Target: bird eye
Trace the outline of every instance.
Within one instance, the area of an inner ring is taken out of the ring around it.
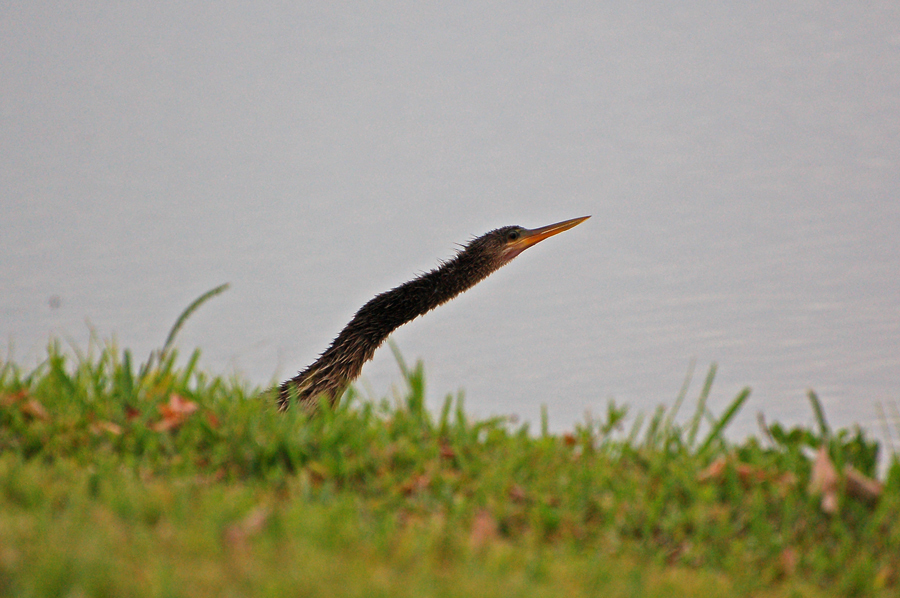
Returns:
[[[520,235],[521,234],[517,231],[512,231],[508,233],[507,238],[508,240],[513,241],[519,239]]]

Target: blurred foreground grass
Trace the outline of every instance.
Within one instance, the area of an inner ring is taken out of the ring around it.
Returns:
[[[210,376],[196,369],[197,352],[180,367],[172,350],[139,367],[113,345],[93,345],[86,355],[67,355],[53,344],[44,363],[29,373],[8,362],[0,365],[0,593],[13,596],[260,596],[265,595],[378,596],[590,596],[758,596],[895,595],[900,589],[900,468],[895,459],[876,495],[854,494],[839,474],[832,509],[824,509],[823,492],[810,492],[814,469],[811,449],[823,445],[829,463],[874,477],[877,445],[859,432],[770,428],[765,442],[750,440],[735,447],[721,438],[722,423],[702,409],[703,435],[696,415],[680,426],[673,410],[660,412],[630,432],[618,430],[625,411],[611,404],[605,417],[559,436],[498,420],[472,421],[450,396],[438,415],[425,410],[423,367],[403,368],[409,391],[400,401],[361,404],[350,391],[337,408],[309,417],[297,408],[283,414],[239,380]]]
[[[273,403],[239,379],[212,376],[197,369],[198,351],[180,366],[171,340],[198,300],[181,317],[162,350],[137,367],[128,351],[94,341],[85,355],[50,345],[46,360],[31,372],[0,361],[0,596],[835,596],[900,595],[900,465],[893,454],[881,482],[874,480],[879,446],[857,430],[830,431],[815,394],[809,393],[819,426],[814,430],[765,426],[762,439],[730,444],[722,433],[749,393],[744,390],[721,416],[711,414],[705,404],[716,368],[712,368],[685,423],[677,418],[688,384],[672,405],[622,431],[625,410],[611,403],[605,416],[559,436],[498,419],[472,421],[457,398],[448,397],[438,415],[425,410],[423,366],[409,368],[397,357],[408,387],[405,396],[376,404],[360,402],[351,389],[335,409],[323,408],[312,418],[297,408],[278,414]]]

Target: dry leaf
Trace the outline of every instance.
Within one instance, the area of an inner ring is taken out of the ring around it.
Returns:
[[[175,428],[179,426],[193,413],[198,409],[197,404],[182,397],[175,393],[171,393],[168,403],[159,405],[158,410],[162,416],[161,420],[149,426],[155,431],[167,431]]]
[[[440,446],[440,454],[442,458],[449,459],[454,459],[456,455],[453,449],[449,444],[442,442]]]
[[[104,432],[117,436],[122,434],[122,428],[117,424],[107,421],[101,421],[91,424],[90,429],[91,432],[96,435],[100,435]]]
[[[270,514],[269,509],[264,507],[258,507],[250,512],[244,520],[242,526],[249,534],[254,535],[260,532],[267,522]]]
[[[713,479],[719,479],[724,472],[727,461],[724,456],[720,456],[715,460],[705,469],[697,475],[697,480],[701,482]]]
[[[875,575],[873,582],[873,586],[877,589],[881,590],[890,586],[896,582],[897,577],[895,568],[888,564],[885,564]]]
[[[818,451],[813,467],[808,490],[811,494],[821,494],[822,498],[821,507],[823,512],[830,514],[836,513],[838,506],[838,496],[837,492],[839,479],[837,470],[831,461],[829,456],[825,447],[821,446]]]
[[[473,520],[470,535],[470,544],[475,549],[479,549],[483,547],[488,543],[496,539],[498,535],[498,526],[493,516],[485,509],[481,509],[476,514]]]
[[[224,533],[225,540],[230,548],[240,551],[245,551],[247,548],[247,543],[248,539],[258,534],[265,526],[270,515],[269,509],[263,506],[259,506],[251,511],[242,521],[231,525],[227,527]]]
[[[43,406],[37,399],[31,398],[21,405],[20,409],[24,414],[36,419],[47,420],[51,417]]]
[[[26,390],[21,390],[14,393],[4,395],[0,396],[0,405],[7,407],[11,407],[16,403],[21,401],[27,398],[28,394]]]
[[[324,464],[315,461],[308,464],[304,470],[309,480],[314,486],[318,486],[328,478],[330,472]]]
[[[879,498],[883,490],[883,484],[877,480],[870,478],[866,476],[850,465],[846,465],[843,470],[846,483],[846,489],[848,493],[858,498],[869,501],[874,501]]]
[[[220,421],[218,417],[211,411],[206,411],[205,414],[207,422],[211,428],[216,429],[220,428]]]
[[[749,464],[741,463],[736,464],[736,470],[739,477],[746,486],[753,482],[760,483],[766,480],[769,476],[765,470]]]
[[[752,464],[738,462],[733,464],[734,471],[745,487],[766,482],[774,482],[779,485],[792,482],[791,474],[779,474],[775,471],[770,471]],[[733,457],[720,456],[705,469],[697,475],[697,481],[702,482],[710,480],[718,480],[722,478],[726,470],[729,461],[733,461]]]
[[[792,472],[785,472],[776,477],[774,481],[781,497],[783,498],[794,491],[798,484],[797,476]]]
[[[427,474],[418,474],[413,476],[405,481],[400,487],[401,491],[405,494],[408,495],[420,492],[428,488],[431,482],[431,477]]]
[[[513,484],[509,489],[508,493],[510,499],[514,502],[518,503],[522,503],[527,501],[527,494],[524,488],[518,484]]]
[[[792,547],[786,547],[781,553],[779,559],[779,565],[784,575],[788,576],[792,576],[796,571],[799,559],[797,551]]]

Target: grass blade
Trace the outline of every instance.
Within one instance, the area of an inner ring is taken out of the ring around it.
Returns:
[[[674,403],[664,423],[664,429],[668,432],[671,428],[683,402],[691,383],[696,363],[696,359],[691,359],[685,379],[681,387]]]
[[[830,436],[830,431],[819,398],[811,388],[807,394],[813,409],[819,428],[821,436],[823,441],[827,441]]]
[[[749,397],[751,393],[751,387],[745,387],[732,402],[721,418],[715,424],[698,451],[698,455],[704,454],[716,439],[721,440],[721,434]]]
[[[206,292],[193,301],[180,315],[171,329],[160,353],[164,354],[168,351],[174,342],[175,338],[187,319],[202,305],[211,298],[220,294],[229,288],[229,283],[225,283]]]
[[[698,398],[697,407],[689,431],[687,446],[689,447],[693,446],[699,429],[701,419],[706,410],[706,404],[717,369],[717,363],[712,363],[709,370],[702,389]]]
[[[410,376],[410,370],[396,343],[391,338],[388,342],[390,349],[404,378],[409,380]]]

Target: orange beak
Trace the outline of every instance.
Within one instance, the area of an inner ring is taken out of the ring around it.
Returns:
[[[572,228],[591,217],[586,216],[568,220],[538,228],[523,231],[518,239],[509,243],[509,247],[505,253],[506,259],[509,260],[528,248],[547,238]]]

